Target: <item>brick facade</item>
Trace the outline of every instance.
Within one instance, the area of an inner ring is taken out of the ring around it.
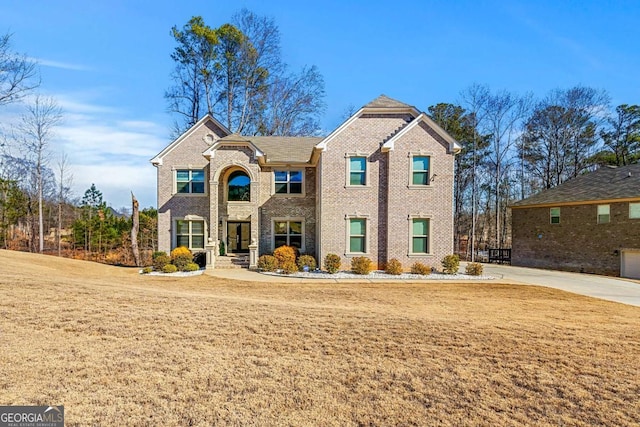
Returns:
[[[320,262],[328,252],[342,256],[343,268],[348,268],[351,257],[365,255],[381,268],[390,258],[398,258],[407,269],[416,261],[437,267],[443,257],[453,252],[453,155],[458,146],[452,139],[414,108],[385,97],[381,97],[366,106],[325,139],[315,138],[308,153],[297,146],[297,154],[288,161],[268,140],[231,135],[212,117],[205,118],[151,161],[158,168],[159,250],[170,251],[175,245],[175,220],[185,218],[203,218],[206,224],[206,237],[222,242],[227,242],[227,223],[239,221],[250,224],[251,241],[257,243],[259,255],[272,252],[274,246],[273,221],[301,221],[304,227],[303,252],[316,256]],[[207,180],[205,193],[198,195],[175,194],[175,169],[204,168]],[[275,170],[304,171],[304,194],[275,194],[274,175]],[[425,218],[430,221],[428,254],[418,256],[411,254],[411,218]],[[251,197],[248,201],[232,202],[227,201],[228,177],[236,170],[243,170],[250,178]],[[366,249],[364,254],[349,254],[349,218],[366,219]],[[429,156],[429,184],[421,187],[411,185],[411,155]],[[366,157],[366,186],[349,186],[349,161],[351,156]],[[272,153],[263,153],[259,146],[271,149]]]
[[[560,224],[550,224],[550,207],[525,207],[512,209],[512,264],[519,266],[554,269],[569,271],[610,275],[616,276],[620,274],[620,253],[622,248],[636,248],[640,246],[640,219],[629,219],[629,202],[602,202],[567,206],[557,205],[560,209]],[[597,224],[597,204],[608,204],[610,208],[610,223]]]

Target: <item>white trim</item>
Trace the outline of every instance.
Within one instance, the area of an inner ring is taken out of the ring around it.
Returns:
[[[393,151],[395,147],[395,142],[404,136],[408,132],[421,122],[423,122],[429,126],[449,144],[449,152],[455,154],[459,153],[462,147],[458,142],[439,126],[425,113],[421,113],[421,114],[391,138],[382,145],[382,152]]]
[[[189,250],[194,251],[204,251],[207,240],[208,232],[208,225],[206,220],[204,217],[196,215],[186,215],[183,217],[176,217],[172,218],[171,231],[171,248],[174,249],[177,247],[177,221],[185,221],[189,222]],[[195,221],[199,221],[203,222],[203,248],[192,248],[192,228],[191,223]]]
[[[231,133],[228,129],[212,116],[209,114],[207,114],[202,118],[190,128],[172,142],[167,146],[159,153],[149,161],[155,166],[161,166],[163,163],[163,158],[184,140],[189,137],[206,122],[210,120],[218,127],[224,132],[228,135]],[[208,145],[211,144],[207,141],[206,134],[204,139],[203,137],[203,142]]]
[[[416,152],[408,152],[409,166],[408,179],[407,188],[412,189],[425,189],[434,188],[431,184],[433,175],[435,175],[432,170],[432,165],[433,153],[429,151],[429,152],[421,150]],[[427,181],[427,185],[413,184],[413,161],[414,157],[428,157]]]
[[[361,152],[353,152],[349,153],[345,153],[345,188],[354,189],[360,189],[367,188],[371,187],[370,178],[370,172],[369,157],[367,153]],[[364,169],[365,181],[365,185],[352,185],[350,182],[350,175],[351,171],[350,166],[350,160],[355,157],[364,158],[365,170]]]
[[[549,217],[550,225],[557,225],[561,224],[561,207],[557,206],[559,207],[550,207],[549,210]],[[553,208],[558,210],[558,215],[554,215],[552,213]],[[556,223],[553,222],[553,218],[556,216],[558,217],[558,222]]]
[[[304,217],[270,217],[271,223],[271,251],[273,252],[275,249],[275,236],[276,238],[274,222],[301,222],[301,244],[300,253],[306,253],[306,226]],[[291,236],[291,234],[287,234],[287,236]]]
[[[225,140],[219,140],[215,142],[215,143],[202,153],[202,154],[206,159],[210,160],[215,157],[215,152],[219,147],[224,146],[249,147],[253,151],[256,158],[261,158],[265,156],[263,152],[254,144],[250,141],[246,140],[241,141]]]
[[[606,224],[611,223],[611,213],[610,204],[599,204],[598,206],[597,204],[596,215],[596,220],[597,224]],[[606,207],[607,209],[607,214],[601,214],[599,213],[600,209],[600,207]],[[600,220],[600,216],[602,215],[606,215],[607,217],[607,221],[605,222],[601,222]]]
[[[629,202],[629,219],[640,219],[640,216],[632,216],[631,209],[632,205],[637,205],[640,209],[640,203],[638,202]]]
[[[366,256],[370,256],[371,252],[370,241],[370,220],[369,215],[356,213],[354,214],[349,214],[345,215],[345,250],[344,255],[347,257]],[[350,239],[351,236],[350,231],[350,222],[354,219],[361,219],[365,221],[365,252],[351,252]]]
[[[433,240],[432,236],[433,222],[433,216],[428,214],[411,214],[407,216],[408,224],[408,248],[407,257],[426,257],[434,255],[433,250]],[[416,219],[424,219],[428,220],[427,248],[428,252],[426,253],[413,253],[413,221]]]

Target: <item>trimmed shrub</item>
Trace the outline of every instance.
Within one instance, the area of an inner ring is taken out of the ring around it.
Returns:
[[[260,270],[269,272],[273,272],[277,270],[278,264],[277,259],[272,255],[266,255],[266,254],[259,257],[257,266]]]
[[[351,270],[354,274],[367,275],[371,272],[372,267],[370,258],[365,257],[356,257],[351,260]]]
[[[152,260],[156,260],[155,259],[160,256],[165,256],[168,254],[164,251],[154,251],[152,255]]]
[[[142,274],[148,274],[152,272],[153,270],[153,268],[151,267],[146,267],[142,269]]]
[[[304,266],[308,266],[309,270],[313,270],[317,267],[316,261],[314,257],[310,255],[302,255],[298,258],[297,263],[298,267],[300,271],[304,271]]]
[[[479,263],[474,262],[466,264],[465,273],[469,275],[478,276],[482,275],[483,271],[483,265]]]
[[[400,261],[394,258],[388,262],[384,271],[388,274],[394,275],[398,275],[402,274],[403,270],[403,269],[402,265]]]
[[[196,263],[191,262],[191,263],[186,264],[186,265],[182,271],[188,272],[197,271],[200,269],[200,266]]]
[[[324,266],[327,272],[331,274],[334,274],[338,272],[341,266],[341,259],[338,255],[331,253],[330,253],[325,256],[324,262]]]
[[[220,241],[219,250],[219,255],[221,256],[225,256],[226,254],[226,250],[224,241]]]
[[[454,274],[458,272],[459,268],[460,261],[458,255],[446,255],[441,262],[443,268],[443,272],[447,274]]]
[[[415,262],[411,267],[411,273],[414,274],[425,275],[429,275],[431,272],[431,268],[428,266],[424,264],[419,262]]]
[[[298,267],[295,262],[289,261],[285,261],[285,262],[279,265],[282,274],[291,274],[298,271]]]
[[[177,267],[175,265],[171,264],[168,264],[162,267],[162,272],[165,273],[174,273],[178,271]]]
[[[275,249],[273,255],[277,260],[279,268],[283,268],[285,264],[291,263],[295,265],[296,257],[296,251],[293,247],[284,245],[286,246],[281,246]]]
[[[154,270],[158,271],[162,271],[162,270],[164,266],[171,263],[171,260],[170,256],[166,255],[166,253],[164,253],[157,256],[153,259],[153,266]]]
[[[180,246],[171,251],[171,259],[172,263],[176,266],[178,270],[183,271],[188,263],[192,263],[193,257],[191,251],[187,248],[183,246]]]

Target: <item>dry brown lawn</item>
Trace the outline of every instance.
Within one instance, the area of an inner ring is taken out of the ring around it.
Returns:
[[[549,289],[496,283],[358,284],[273,284],[224,281],[207,276],[180,278],[139,276],[135,270],[0,250],[0,404],[65,404],[66,426],[105,425],[155,426],[210,425],[336,426],[353,425],[640,425],[640,308],[587,298]]]

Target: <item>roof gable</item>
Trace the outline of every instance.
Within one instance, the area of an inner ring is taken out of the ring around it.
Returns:
[[[165,156],[175,148],[182,142],[188,138],[201,127],[210,121],[227,135],[231,133],[228,129],[212,116],[210,114],[206,114],[205,116],[167,146],[149,161],[155,166],[162,165],[164,156]],[[205,139],[204,142],[208,144],[213,144],[214,140],[213,137],[210,141]]]
[[[460,144],[436,123],[425,113],[421,113],[418,117],[407,125],[391,138],[384,143],[382,147],[382,151],[385,152],[394,150],[395,142],[402,138],[403,136],[420,123],[424,123],[438,134],[449,146],[449,153],[458,153],[462,148]]]
[[[203,153],[205,157],[210,158],[215,156],[215,152],[220,146],[227,145],[248,146],[256,153],[259,163],[263,165],[272,164],[281,164],[285,163],[294,164],[312,163],[313,152],[316,144],[324,138],[316,137],[292,137],[270,136],[245,136],[236,134],[232,134],[220,139]]]
[[[630,199],[640,199],[640,163],[621,167],[603,167],[593,172],[578,176],[550,189],[544,190],[531,197],[521,200],[511,205],[512,208],[553,205],[576,204],[595,202],[605,200]]]

